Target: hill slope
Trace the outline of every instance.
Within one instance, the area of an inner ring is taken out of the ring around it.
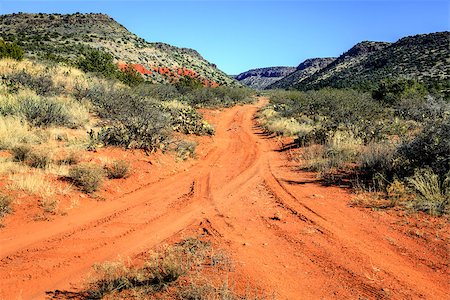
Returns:
[[[356,45],[333,62],[323,69],[302,81],[293,85],[293,87],[304,90],[325,87],[345,88],[350,87],[369,87],[377,84],[380,80],[401,78],[406,79],[414,79],[422,82],[437,83],[448,85],[450,67],[449,32],[438,32],[429,34],[417,35],[403,38],[394,43],[370,42],[363,42]]]
[[[130,32],[123,26],[105,14],[72,14],[68,15],[54,14],[18,14],[0,15],[0,39],[16,42],[25,49],[27,57],[35,57],[48,58],[54,60],[74,60],[87,48],[93,48],[102,50],[113,55],[116,62],[124,64],[135,64],[140,71],[152,82],[166,83],[175,81],[181,76],[197,77],[210,84],[231,85],[237,84],[235,80],[231,78],[221,71],[213,64],[207,61],[195,50],[175,47],[164,43],[150,43]]]
[[[308,59],[303,62],[297,67],[295,71],[283,78],[266,87],[268,88],[288,88],[300,82],[328,65],[337,58],[314,58],[312,59]]]
[[[247,71],[235,76],[235,79],[246,85],[255,89],[265,89],[266,87],[290,74],[297,69],[294,67],[268,67],[266,68],[262,68],[254,69]]]

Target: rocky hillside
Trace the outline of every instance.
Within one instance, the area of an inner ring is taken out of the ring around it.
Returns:
[[[403,38],[394,43],[370,42],[363,42],[356,45],[320,71],[299,82],[292,85],[292,87],[304,90],[325,87],[345,88],[350,87],[372,87],[378,84],[380,80],[389,79],[412,79],[427,83],[440,85],[448,88],[450,76],[450,53],[449,49],[450,37],[450,32],[440,32],[428,34],[418,35]]]
[[[261,90],[294,72],[297,69],[294,67],[268,67],[266,68],[262,68],[254,69],[247,71],[235,76],[235,80],[236,79],[245,85],[246,85],[255,89],[259,89]]]
[[[174,82],[183,76],[195,77],[210,85],[235,85],[239,83],[221,71],[213,64],[207,61],[195,50],[176,47],[162,43],[150,43],[130,32],[123,26],[105,14],[82,14],[78,13],[69,15],[53,14],[31,14],[20,13],[0,16],[0,38],[17,43],[25,49],[27,57],[35,57],[61,61],[75,61],[79,55],[88,49],[98,49],[111,54],[119,65],[131,64],[150,81],[162,83]]]
[[[294,72],[291,73],[277,81],[267,86],[268,89],[287,88],[291,87],[301,82],[301,81],[327,66],[337,58],[314,58],[312,59],[308,59],[303,62],[296,68]]]

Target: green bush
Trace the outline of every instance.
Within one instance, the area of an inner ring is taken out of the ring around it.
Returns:
[[[131,65],[129,65],[124,69],[119,71],[117,77],[120,81],[128,85],[129,86],[137,86],[143,83],[144,83],[144,79],[140,73]]]
[[[146,83],[135,87],[133,92],[138,95],[144,98],[148,97],[149,98],[157,99],[163,101],[168,101],[180,98],[181,94],[174,85],[162,84],[150,84]]]
[[[92,164],[88,164],[84,163],[84,164],[77,165],[70,168],[69,173],[69,177],[74,184],[80,188],[83,192],[90,193],[94,192],[98,190],[103,180],[104,176],[103,169],[97,166]]]
[[[450,171],[450,118],[439,122],[427,125],[421,133],[416,136],[413,140],[405,142],[399,146],[397,159],[398,161],[398,172],[404,177],[412,175],[416,169],[430,168],[437,174],[442,177]]]
[[[182,104],[177,106],[175,102],[173,105],[170,101],[169,103],[164,103],[164,110],[168,112],[171,116],[172,124],[172,130],[186,134],[209,135],[214,134],[214,128],[205,121],[203,119],[201,115],[197,110],[190,106]]]
[[[253,99],[253,91],[247,88],[237,88],[233,87],[219,86],[220,87],[212,88],[208,87],[189,90],[189,91],[184,93],[182,99],[188,103],[194,106],[199,107],[229,107],[238,104],[252,103]]]
[[[191,92],[197,89],[202,89],[203,85],[198,79],[186,76],[182,77],[179,81],[175,83],[175,86],[178,91],[183,94]]]
[[[112,55],[102,51],[94,49],[85,49],[80,57],[76,63],[76,66],[85,72],[90,72],[99,73],[108,78],[115,78],[117,75],[118,69],[116,65],[114,64]]]
[[[131,116],[128,118],[116,120],[112,125],[104,127],[101,130],[98,134],[98,140],[102,142],[105,145],[122,146],[126,148],[130,148],[143,149],[147,151],[153,152],[159,149],[164,150],[169,140],[170,133],[169,126],[169,120],[167,116],[156,110],[155,114],[148,113],[137,116]]]
[[[314,126],[314,129],[307,134],[302,134],[299,140],[300,143],[316,142],[321,143],[325,143],[337,131],[341,130],[350,131],[358,138],[363,139],[366,143],[385,139],[387,134],[392,130],[390,121],[393,117],[393,112],[388,110],[383,109],[382,105],[371,98],[370,94],[351,90],[321,89],[323,90],[305,92],[293,91],[280,91],[272,92],[270,97],[271,101],[270,105],[273,110],[278,113],[279,117],[288,118],[294,118],[301,125]]]
[[[11,58],[17,60],[22,60],[24,56],[24,51],[21,47],[14,43],[11,43],[0,40],[0,59],[5,58]]]

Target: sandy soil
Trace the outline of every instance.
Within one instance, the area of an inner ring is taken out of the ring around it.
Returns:
[[[199,226],[215,236],[231,254],[236,263],[236,273],[281,299],[447,299],[449,288],[448,248],[448,225],[442,220],[419,215],[414,217],[398,212],[375,211],[349,207],[348,202],[352,196],[346,188],[325,186],[312,174],[295,170],[295,163],[288,160],[286,153],[277,151],[281,147],[277,139],[268,137],[255,125],[254,114],[264,101],[257,104],[207,112],[207,116],[216,126],[216,136],[199,146],[199,157],[176,171],[103,201],[87,201],[66,215],[49,222],[29,222],[0,229],[0,299],[43,299],[46,291],[70,289],[79,285],[94,263],[135,255],[164,242],[188,228]]]

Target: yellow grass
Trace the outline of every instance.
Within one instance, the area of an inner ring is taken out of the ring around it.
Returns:
[[[22,191],[28,194],[35,195],[43,197],[46,197],[54,195],[55,189],[51,183],[50,184],[43,175],[39,173],[32,173],[28,174],[15,174],[8,176],[11,183],[8,187],[11,190],[17,190]]]
[[[8,175],[22,173],[27,172],[31,169],[27,166],[16,162],[14,162],[9,158],[3,157],[1,158],[0,159],[0,175]]]
[[[38,131],[31,129],[27,123],[27,122],[18,117],[13,116],[9,116],[3,117],[0,116],[0,149],[10,149],[15,146],[21,143],[37,143],[41,142],[46,139],[44,135],[37,135]]]

